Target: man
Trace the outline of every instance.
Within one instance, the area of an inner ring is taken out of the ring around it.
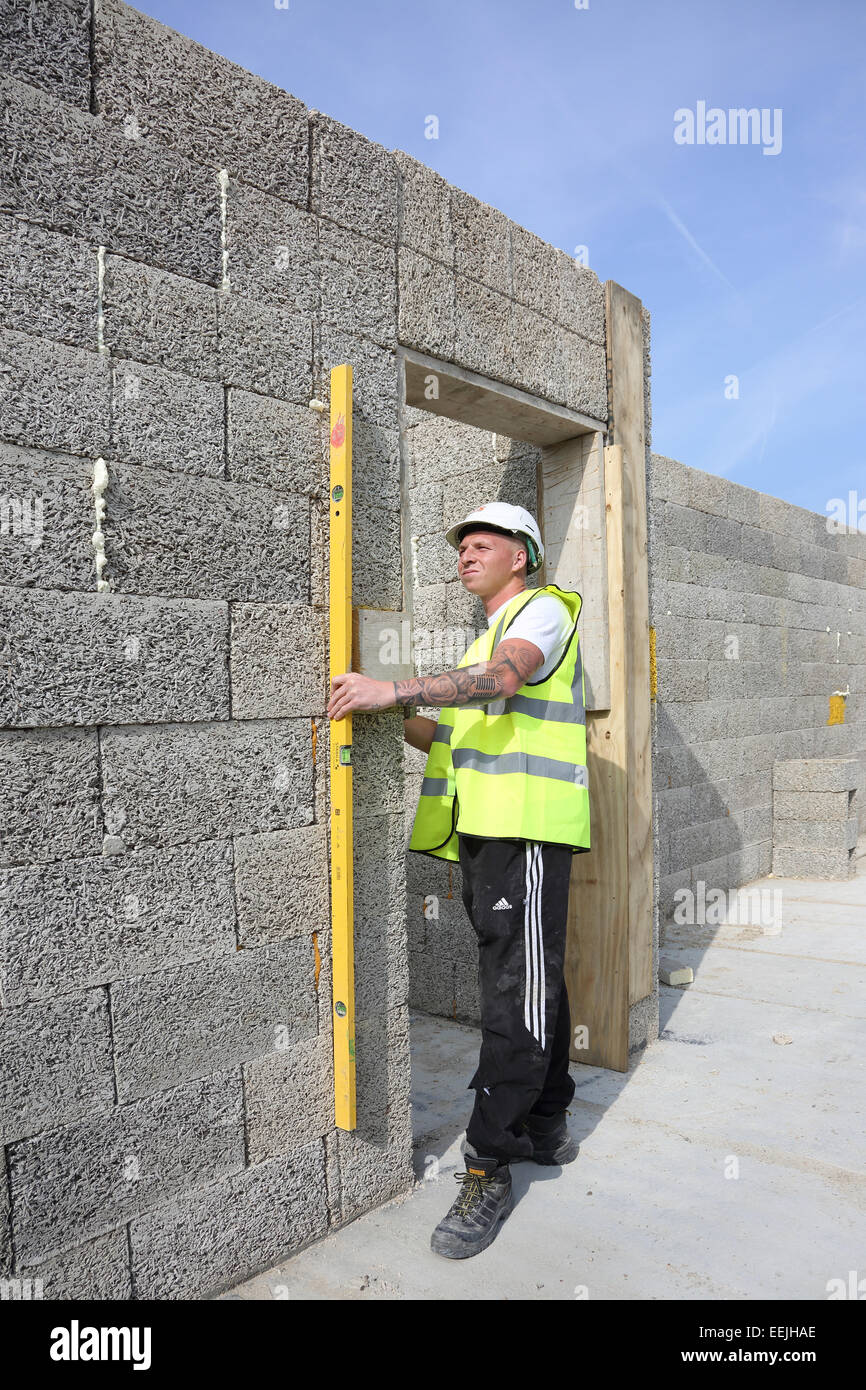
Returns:
[[[482,505],[445,534],[458,553],[458,574],[465,587],[483,600],[488,626],[453,671],[395,682],[377,681],[350,672],[333,679],[328,716],[414,703],[443,707],[438,723],[422,717],[405,718],[405,740],[429,755],[409,849],[461,863],[464,904],[478,938],[482,1043],[478,1069],[468,1085],[477,1093],[463,1146],[468,1168],[457,1175],[462,1190],[431,1237],[431,1249],[449,1258],[466,1258],[488,1247],[514,1204],[509,1163],[528,1158],[547,1165],[570,1162],[578,1152],[566,1128],[565,1113],[576,1089],[568,1071],[571,1022],[563,972],[571,856],[590,847],[583,671],[577,629],[581,595],[549,585],[530,591],[525,578],[540,567],[545,553],[536,520],[523,507],[497,502]]]

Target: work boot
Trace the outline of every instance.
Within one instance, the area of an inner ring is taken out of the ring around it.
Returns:
[[[529,1114],[524,1127],[533,1142],[533,1158],[535,1162],[545,1165],[563,1165],[575,1160],[579,1151],[579,1145],[569,1134],[566,1122],[566,1111],[552,1116]]]
[[[462,1184],[461,1190],[446,1215],[435,1229],[431,1237],[431,1250],[447,1258],[460,1259],[475,1255],[491,1244],[498,1232],[500,1222],[506,1218],[512,1209],[514,1200],[509,1165],[494,1157],[476,1157],[466,1154],[466,1171],[455,1173],[455,1179]]]

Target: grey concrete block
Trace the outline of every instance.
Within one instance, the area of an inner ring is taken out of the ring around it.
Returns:
[[[401,538],[401,518],[400,513],[356,500],[353,510],[352,551],[352,599],[354,607],[366,607],[399,612],[403,610],[404,595]]]
[[[785,820],[781,818],[772,818],[771,832],[775,848],[796,848],[838,850],[850,851],[856,848],[858,836],[858,817],[854,815],[845,820],[833,820],[825,822],[808,820]]]
[[[435,357],[449,359],[453,357],[455,349],[455,283],[452,269],[407,247],[401,247],[399,255],[399,311],[398,334],[400,343]]]
[[[220,234],[220,193],[215,171],[200,168],[175,151],[128,138],[95,115],[79,110],[36,89],[10,80],[3,84],[0,96],[3,118],[0,128],[10,151],[26,151],[27,158],[10,159],[2,199],[2,210],[164,269],[215,285],[221,273]]]
[[[676,701],[704,701],[709,698],[708,679],[708,662],[700,660],[676,659],[657,660],[657,685],[659,697],[667,702]]]
[[[101,741],[104,802],[107,830],[121,837],[127,848],[159,846],[226,838],[231,835],[292,828],[312,822],[312,765],[309,719],[197,725],[134,726],[104,731]]]
[[[461,897],[448,898],[438,897],[438,902],[429,905],[429,914],[426,919],[426,948],[434,960],[475,960],[478,950],[477,936]]]
[[[454,974],[454,998],[452,1015],[455,1021],[480,1027],[480,991],[478,961],[468,958],[456,960]],[[467,1118],[471,1107],[471,1102],[467,1107]]]
[[[691,871],[690,866],[672,873],[661,875],[659,881],[659,900],[658,905],[659,917],[661,921],[672,920],[677,909],[685,900],[683,896],[683,890],[691,890]]]
[[[753,528],[758,528],[760,515],[759,506],[760,493],[756,490],[748,488],[729,480],[729,485],[725,494],[727,513],[730,518],[741,522]]]
[[[671,848],[672,872],[702,860],[706,861],[723,857],[741,843],[741,833],[735,821],[731,817],[721,816],[715,820],[701,824],[688,826],[671,834]]]
[[[227,268],[232,293],[263,304],[299,309],[312,316],[317,312],[319,300],[319,252],[316,217],[281,199],[233,179],[228,182],[226,194],[226,230]]]
[[[217,350],[217,294],[210,286],[111,254],[106,259],[103,295],[105,344],[115,356],[144,363],[152,363],[200,378],[215,379],[219,377]]]
[[[222,478],[224,471],[225,392],[217,381],[200,381],[155,365],[132,361],[112,363],[111,424],[111,454],[116,460],[205,476]]]
[[[403,151],[395,150],[393,156],[399,172],[400,188],[399,240],[403,246],[410,247],[422,256],[431,258],[453,267],[454,244],[451,220],[451,187],[440,175]]]
[[[52,232],[12,216],[2,215],[0,219],[0,323],[4,327],[95,351],[97,345],[98,269],[96,250],[82,240]]]
[[[555,378],[558,393],[553,397],[571,409],[585,413],[602,422],[607,422],[607,388],[605,351],[602,347],[566,330],[559,330],[556,339],[559,355]]]
[[[491,436],[490,432],[431,413],[418,411],[414,421],[408,414],[412,407],[403,411],[410,423],[407,432],[407,457],[411,468],[406,480],[411,487],[432,480],[455,479],[464,472],[491,466],[493,461],[502,462],[495,449],[496,436]]]
[[[679,462],[668,457],[653,453],[651,454],[649,479],[651,495],[682,506],[689,506],[689,469]]]
[[[329,1032],[276,1052],[244,1065],[244,1090],[249,1164],[257,1164],[279,1156],[292,1154],[299,1148],[325,1135],[334,1126],[333,1042]]]
[[[38,868],[5,871],[0,878],[0,896],[6,928],[2,982],[4,1003],[13,1005],[132,977],[183,963],[234,954],[236,947],[231,852],[228,844],[214,842],[105,858],[86,858]]]
[[[307,500],[303,497],[252,485],[122,465],[109,468],[106,517],[103,525],[107,563],[104,573],[116,592],[217,600],[306,601],[309,595]]]
[[[691,866],[691,887],[694,894],[703,893],[705,897],[713,890],[721,889],[724,893],[732,886],[735,875],[734,867],[740,846],[735,846],[729,854],[720,855],[713,859]]]
[[[198,962],[118,983],[112,987],[112,1034],[119,1100],[133,1100],[183,1082],[223,1072],[312,1036],[316,1031],[317,1018],[313,947],[307,938],[295,938],[235,953],[214,962]],[[171,998],[171,1010],[166,1013],[165,998]]]
[[[510,358],[506,364],[505,379],[513,382],[529,393],[557,401],[564,401],[568,392],[566,377],[569,369],[565,348],[566,332],[538,313],[520,303],[511,303],[509,311],[509,336]]]
[[[238,720],[322,713],[327,705],[326,636],[324,615],[304,604],[239,604],[232,607],[231,651],[232,713]]]
[[[316,1140],[291,1155],[248,1167],[226,1181],[203,1188],[131,1222],[130,1231],[133,1274],[137,1294],[140,1299],[167,1300],[202,1297],[231,1287],[260,1270],[271,1267],[305,1245],[326,1235],[329,1224],[323,1141]]]
[[[403,820],[402,814],[395,814],[356,821],[354,839],[355,936],[355,1005],[357,1018],[365,1018],[397,1008],[407,1002],[409,990]]]
[[[41,1279],[42,1296],[47,1300],[130,1300],[133,1296],[130,1274],[128,1245],[126,1228],[111,1232],[94,1240],[69,1248],[37,1265],[27,1267],[21,1271],[22,1276]]]
[[[338,1130],[340,1178],[340,1216],[343,1223],[364,1211],[410,1189],[414,1181],[411,1158],[410,1072],[408,1030],[408,1009],[404,1006],[385,1015],[359,1021],[356,1031],[357,1102],[357,1128],[353,1131]]]
[[[9,330],[0,330],[0,378],[4,382],[0,398],[0,436],[10,442],[94,457],[107,453],[110,382],[109,364],[104,356]]]
[[[327,610],[329,605],[329,502],[311,498],[310,505],[310,601],[312,607],[321,610]]]
[[[776,791],[828,792],[838,792],[854,790],[859,786],[860,767],[856,759],[840,758],[824,759],[797,759],[775,762],[773,784]]]
[[[4,1144],[91,1115],[106,1114],[114,1105],[114,1082],[107,997],[103,989],[83,994],[64,994],[59,998],[0,1011],[0,1035],[2,1039],[3,1070],[0,1079],[0,1133]]]
[[[457,566],[457,552],[447,542],[441,530],[430,534],[413,537],[413,582],[419,586],[428,586],[446,583],[454,577]]]
[[[95,28],[95,97],[104,119],[133,133],[128,137],[185,153],[197,164],[214,170],[225,166],[231,175],[306,207],[308,186],[308,123],[306,109],[299,99],[118,0],[99,0]]]
[[[658,791],[656,815],[660,829],[669,835],[678,830],[688,826],[696,819],[710,819],[698,814],[698,808],[693,807],[692,797],[697,788],[677,787],[675,788],[662,788]]]
[[[454,359],[457,364],[495,379],[509,381],[512,377],[510,341],[511,321],[511,301],[504,295],[460,273],[455,278],[455,332]]]
[[[232,293],[219,295],[218,303],[220,375],[224,383],[306,406],[312,397],[312,322],[306,315],[286,308],[262,304]]]
[[[88,110],[90,91],[90,0],[41,0],[37,3],[5,5],[0,22],[0,63],[4,72],[20,81],[43,89],[62,101]]]
[[[741,523],[722,516],[715,515],[707,517],[706,538],[707,549],[712,553],[724,555],[739,560],[742,550],[742,528]]]
[[[241,1076],[236,1072],[173,1089],[133,1104],[120,1106],[110,1114],[46,1132],[8,1147],[14,1242],[17,1259],[27,1267],[84,1240],[106,1234],[121,1223],[187,1189],[241,1169],[244,1163]]]
[[[669,580],[682,584],[688,584],[692,578],[692,572],[695,553],[683,545],[664,545],[659,541],[660,548],[656,564],[656,574],[665,580]]]
[[[91,538],[94,530],[93,467],[91,462],[0,443],[0,582],[20,588],[55,588],[89,589],[95,585],[95,566]]]
[[[691,467],[688,474],[689,506],[719,518],[725,518],[728,514],[727,494],[731,485],[728,479],[696,468]]]
[[[658,744],[667,746],[680,745],[689,741],[693,718],[705,706],[694,706],[690,703],[679,704],[675,703],[656,704],[657,719],[655,736]],[[715,731],[705,735],[698,734],[697,737],[716,737]]]
[[[798,541],[812,542],[815,538],[815,514],[783,499],[760,493],[758,524],[764,529]]]
[[[317,355],[317,378],[321,385],[321,391],[327,399],[330,389],[330,368],[347,362],[353,364],[353,428],[361,421],[395,432],[399,429],[398,404],[399,385],[396,354],[377,345],[365,338],[333,325],[323,325]]]
[[[311,825],[300,828],[256,835],[236,835],[234,842],[235,884],[238,921],[238,942],[244,948],[257,947],[295,936],[307,936],[326,927],[330,919],[330,888],[326,829],[324,825]]]
[[[313,127],[313,205],[322,216],[341,226],[389,245],[396,245],[398,226],[398,166],[393,156],[381,146],[337,121],[317,112]]]
[[[690,551],[706,550],[707,534],[707,518],[700,512],[688,506],[683,506],[673,502],[667,502],[665,507],[664,528],[664,546],[669,547],[681,547]]]
[[[401,488],[401,447],[399,433],[360,418],[353,422],[352,477],[353,498],[355,505],[400,512],[402,507]]]
[[[7,1170],[5,1152],[0,1145],[0,1277],[8,1277],[12,1273],[13,1261],[12,1239]]]
[[[751,693],[746,670],[747,663],[732,659],[710,660],[707,664],[707,697],[711,700],[734,700],[744,698]]]
[[[232,387],[228,392],[227,413],[227,474],[233,480],[259,484],[297,494],[327,493],[328,479],[323,456],[322,419],[317,411]]]
[[[772,874],[777,877],[820,879],[852,879],[856,873],[856,851],[852,849],[803,848],[773,845]]]
[[[384,814],[403,814],[403,719],[395,706],[375,713],[368,712],[356,718],[353,734],[353,783],[356,819],[374,817]]]
[[[363,939],[357,942],[359,956],[363,954],[365,941],[386,930],[404,934],[406,917],[405,848],[402,807],[386,813],[371,810],[359,795],[353,839],[354,887],[356,922],[364,924]],[[383,735],[377,739],[390,764],[392,751],[390,739]],[[368,741],[367,754],[372,752]]]
[[[834,821],[846,822],[851,814],[852,794],[846,790],[824,792],[810,791],[783,791],[775,790],[773,797],[773,810],[774,820],[788,821],[795,820],[822,822]]]
[[[462,889],[462,877],[459,865],[453,861],[445,861],[432,856],[411,851],[406,853],[406,885],[409,892],[419,897],[419,902],[426,895],[435,894],[441,898],[458,897]],[[413,804],[413,819],[415,808]]]
[[[455,269],[461,277],[470,277],[502,295],[512,296],[511,263],[511,222],[502,212],[484,203],[465,191],[451,187],[451,214],[455,252]]]
[[[319,231],[321,315],[323,322],[348,327],[387,348],[395,348],[397,333],[397,265],[395,249],[364,237],[352,234],[346,228],[323,222]]]
[[[0,781],[5,789],[0,816],[0,861],[5,865],[30,864],[98,853],[101,847],[98,805],[98,743],[96,731],[78,730],[5,731],[0,731]]]
[[[580,326],[560,317],[560,305],[563,286],[561,282],[561,264],[564,253],[551,246],[535,234],[513,221],[510,226],[511,256],[511,293],[517,302],[555,322],[559,321],[577,333],[583,332]]]
[[[0,588],[0,621],[9,650],[0,687],[0,717],[8,727],[82,725],[139,721],[195,720],[229,718],[226,605],[186,600],[146,600],[104,592],[84,594]]]
[[[441,1017],[456,1018],[457,999],[456,962],[436,956],[425,948],[421,949],[416,946],[410,952],[410,1006]]]
[[[595,272],[581,265],[565,252],[556,250],[559,276],[559,304],[556,319],[565,327],[582,337],[601,345],[605,346],[605,291]]]

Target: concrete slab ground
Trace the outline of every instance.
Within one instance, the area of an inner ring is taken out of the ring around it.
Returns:
[[[759,925],[672,925],[665,929],[662,951],[695,971],[692,985],[661,988],[660,1038],[622,1074],[577,1063],[571,1068],[577,1088],[568,1123],[581,1144],[578,1160],[561,1170],[524,1163],[512,1167],[517,1203],[493,1245],[473,1259],[453,1263],[430,1252],[429,1235],[459,1190],[453,1175],[464,1167],[459,1149],[473,1094],[465,1088],[477,1062],[479,1031],[422,1014],[411,1017],[416,1185],[412,1192],[368,1213],[278,1266],[221,1295],[222,1299],[551,1300],[827,1300],[830,1281],[866,1276],[866,1163],[862,1059],[866,1045],[866,841],[860,841],[857,878],[844,882],[764,878],[739,891],[780,890],[776,922]]]

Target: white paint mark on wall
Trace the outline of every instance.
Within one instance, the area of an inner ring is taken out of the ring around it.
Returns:
[[[419,535],[412,534],[410,538],[411,562],[412,580],[413,588],[418,588],[418,547]]]
[[[94,549],[98,591],[110,591],[110,584],[108,580],[102,578],[102,572],[106,564],[105,545],[102,523],[106,510],[105,494],[108,483],[108,473],[104,459],[100,457],[95,461],[93,481],[91,490],[94,496],[96,519],[96,528],[92,537],[92,544]]]
[[[218,175],[220,190],[221,224],[221,239],[222,271],[221,288],[225,293],[230,291],[230,280],[228,268],[227,229],[227,195],[229,175],[227,169],[220,169]]]
[[[107,349],[105,344],[104,327],[104,291],[105,269],[105,246],[99,245],[97,254],[98,272],[97,295],[97,347],[99,353],[106,353]]]

